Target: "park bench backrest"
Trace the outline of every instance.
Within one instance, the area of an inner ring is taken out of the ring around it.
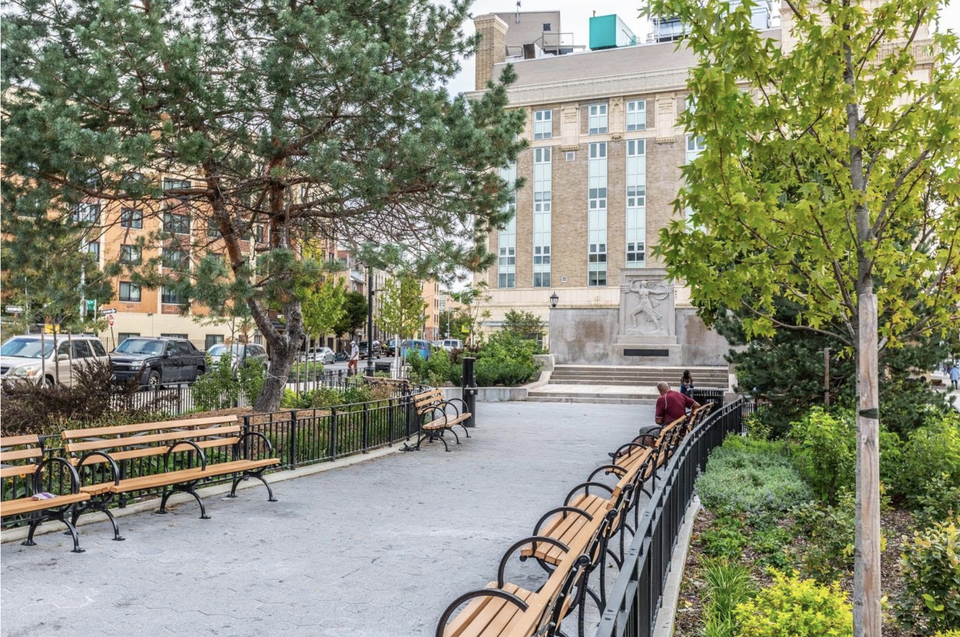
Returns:
[[[420,413],[438,403],[443,402],[443,392],[439,389],[434,389],[419,394],[414,397],[414,403],[419,414]]]
[[[42,458],[43,452],[38,435],[22,435],[20,436],[8,436],[0,438],[0,464],[14,466],[5,466],[0,469],[0,478],[8,478],[16,476],[24,476],[34,474]],[[27,447],[22,449],[12,449],[15,447]]]
[[[116,461],[180,452],[196,451],[194,445],[202,449],[235,445],[240,439],[241,428],[236,415],[102,427],[63,431],[61,435],[65,443],[65,451],[73,463],[86,454],[96,452],[106,452]],[[91,456],[86,464],[108,462],[103,456]]]

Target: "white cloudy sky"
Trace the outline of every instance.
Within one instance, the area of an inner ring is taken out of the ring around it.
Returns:
[[[629,2],[609,0],[594,0],[588,3],[578,0],[521,0],[522,4],[521,11],[538,11],[557,10],[561,11],[561,28],[563,32],[574,34],[576,44],[588,44],[589,17],[595,13],[597,15],[618,14],[635,33],[640,41],[645,41],[649,28],[647,21],[638,17],[640,10],[640,0],[636,0],[636,6]],[[461,73],[454,78],[448,87],[453,94],[474,89],[474,62],[472,58],[463,61]],[[476,0],[471,9],[473,15],[481,15],[486,13],[515,11],[516,5],[515,0]],[[960,0],[951,0],[942,18],[941,28],[949,28],[956,32],[960,32]],[[464,26],[466,34],[474,34],[473,22],[468,21]]]

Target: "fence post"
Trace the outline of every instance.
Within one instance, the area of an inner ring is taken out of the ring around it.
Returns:
[[[466,406],[465,408],[470,414],[469,418],[464,422],[466,427],[476,427],[476,401],[477,387],[474,374],[474,363],[476,359],[473,357],[463,357],[463,364],[462,387],[462,398]]]
[[[330,445],[329,450],[330,459],[334,461],[336,457],[337,435],[337,411],[335,407],[331,408],[329,434],[330,438],[329,445]]]
[[[367,453],[369,430],[369,403],[365,402],[363,405],[362,426],[362,446],[361,453]]]
[[[390,398],[388,404],[388,446],[392,446],[394,439],[394,429],[395,411],[394,398]]]
[[[296,410],[291,410],[290,415],[290,435],[288,447],[289,447],[289,466],[296,466],[296,451],[297,429],[298,423]]]

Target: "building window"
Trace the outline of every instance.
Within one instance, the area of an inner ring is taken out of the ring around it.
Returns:
[[[189,255],[187,251],[173,248],[164,248],[162,252],[162,264],[164,268],[176,271],[185,271],[189,269]]]
[[[607,117],[607,104],[595,104],[588,107],[589,118],[588,121],[588,133],[592,135],[595,134],[602,134],[608,132]]]
[[[181,333],[161,333],[160,338],[173,338],[185,340],[188,340],[188,335]]]
[[[588,186],[588,286],[606,286],[607,262],[607,154],[606,143],[591,143],[589,147]]]
[[[566,151],[565,156],[565,161],[570,162],[572,162],[576,160],[576,152],[574,151]]]
[[[626,131],[638,131],[645,130],[646,126],[646,102],[641,100],[627,102],[626,109]]]
[[[143,225],[143,214],[141,210],[134,208],[123,207],[121,210],[121,227],[132,229],[142,229]]]
[[[190,219],[187,215],[174,214],[166,211],[163,216],[163,228],[164,232],[172,234],[190,234]]]
[[[205,344],[204,349],[209,350],[213,345],[224,343],[224,336],[220,334],[207,334],[205,337]]]
[[[161,304],[173,304],[180,305],[182,302],[182,297],[175,291],[165,286],[161,288]]]
[[[121,281],[119,285],[119,300],[127,302],[141,302],[141,291],[140,286],[126,281]]]
[[[510,185],[510,198],[505,207],[505,211],[511,213],[511,219],[498,235],[498,288],[516,288],[516,194],[514,188],[517,175],[516,164],[512,164],[501,171],[501,177]]]
[[[100,246],[99,242],[94,241],[90,242],[86,242],[82,247],[82,251],[91,254],[96,262],[99,263],[100,257]]]
[[[73,208],[73,222],[80,224],[98,225],[99,221],[100,211],[101,208],[99,204],[85,203],[78,203]]]
[[[552,110],[538,110],[534,112],[534,139],[548,139],[552,137]]]
[[[222,236],[219,228],[213,220],[209,221],[208,220],[206,233],[208,238],[219,238]]]
[[[705,148],[705,143],[703,137],[687,135],[687,161],[688,163],[697,157]]]
[[[627,141],[626,174],[626,198],[627,202],[626,213],[625,239],[626,247],[626,267],[643,267],[645,263],[645,186],[646,174],[645,139]]]
[[[180,180],[169,178],[163,178],[163,190],[180,190],[187,189],[191,188],[191,182],[187,180]]]
[[[117,342],[120,343],[129,338],[135,338],[140,336],[140,333],[124,333],[122,332],[118,334]]]
[[[125,244],[121,246],[119,258],[120,263],[126,265],[140,265],[142,260],[142,248],[139,246]]]
[[[534,171],[533,250],[533,287],[550,287],[551,255],[552,175],[552,153],[550,148],[537,148],[534,152]]]
[[[542,31],[547,32],[551,31],[551,24],[549,23],[543,23],[542,27]]]

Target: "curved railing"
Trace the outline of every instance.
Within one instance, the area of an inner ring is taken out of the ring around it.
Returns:
[[[693,494],[696,477],[703,468],[710,451],[721,444],[727,433],[742,431],[743,417],[753,406],[741,398],[715,412],[698,427],[687,435],[674,455],[644,511],[635,536],[626,556],[596,633],[596,637],[649,637],[653,633],[662,600],[663,592],[678,534]]]

